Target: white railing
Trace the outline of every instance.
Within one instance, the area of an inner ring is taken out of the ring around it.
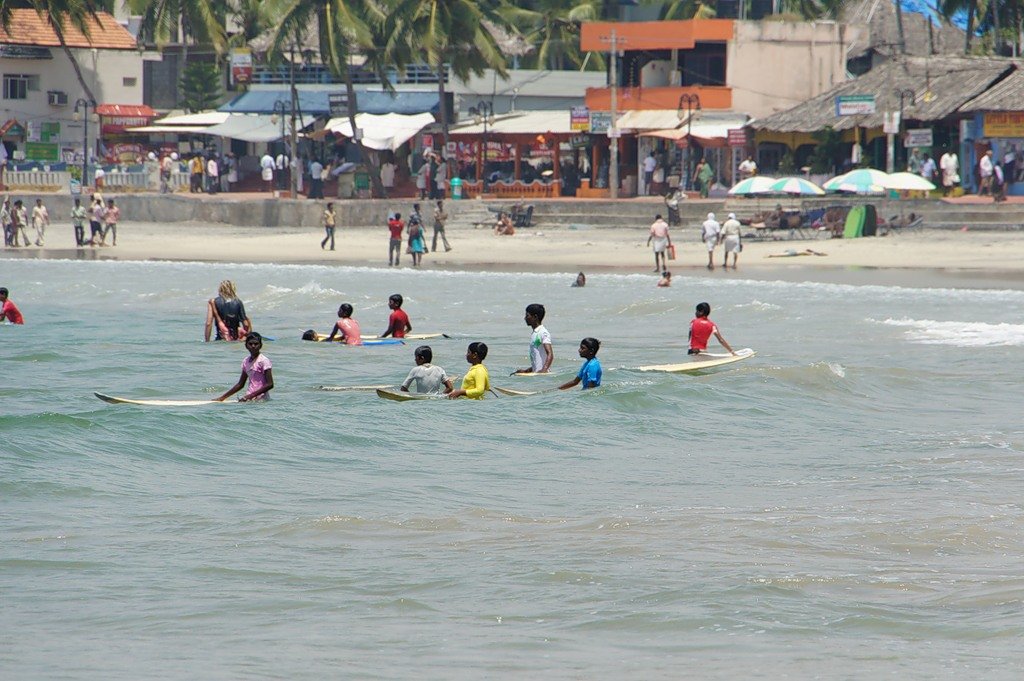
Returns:
[[[116,168],[106,172],[103,178],[103,186],[112,189],[125,189],[137,191],[158,191],[160,185],[159,174],[142,171],[122,171]],[[169,182],[172,191],[188,186],[189,178],[187,173],[172,173]]]
[[[11,170],[3,173],[3,183],[10,187],[49,187],[53,186],[60,187],[68,187],[70,182],[70,173],[66,171],[27,170]]]

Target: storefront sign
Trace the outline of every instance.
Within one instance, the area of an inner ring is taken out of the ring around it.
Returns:
[[[422,147],[425,149],[433,149],[433,134],[422,134]]]
[[[727,132],[728,145],[734,147],[746,147],[749,143],[749,131],[745,128],[741,128],[739,129],[729,129]]]
[[[253,75],[253,63],[251,50],[247,48],[236,48],[231,50],[230,64],[231,62],[231,77],[233,82],[237,84],[244,83],[251,83]]]
[[[328,100],[331,117],[337,117],[346,116],[348,113],[348,97],[347,93],[328,93]]]
[[[904,146],[908,148],[927,148],[933,146],[933,135],[931,129],[911,129],[906,131],[904,138]]]
[[[45,47],[41,47],[22,45],[4,44],[0,46],[0,58],[13,59],[44,60],[49,60],[53,59],[51,51]]]
[[[48,161],[57,162],[60,158],[60,154],[59,145],[54,143],[30,142],[26,142],[25,149],[25,156],[27,160],[40,161]]]
[[[570,130],[573,132],[589,132],[591,128],[590,115],[589,109],[583,105],[578,107],[573,107],[570,111]]]
[[[862,115],[873,114],[876,112],[876,105],[874,95],[847,95],[835,97],[836,116]]]
[[[135,163],[140,159],[144,159],[147,153],[147,149],[144,145],[137,143],[120,143],[107,144],[106,149],[105,160],[112,163]]]
[[[590,146],[590,140],[589,136],[585,135],[576,135],[571,137],[569,143],[571,148],[584,148]]]
[[[983,133],[984,137],[1007,138],[1019,138],[1024,137],[1024,112],[999,112],[984,114],[983,123]]]
[[[610,112],[592,112],[590,114],[590,130],[591,134],[607,134],[608,131],[611,125],[611,116]]]

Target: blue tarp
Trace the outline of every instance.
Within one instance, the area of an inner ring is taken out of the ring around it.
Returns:
[[[393,95],[387,92],[371,91],[357,91],[358,113],[381,114],[393,113],[406,114],[414,114],[427,112],[436,114],[439,109],[437,92],[398,92]],[[277,90],[255,90],[241,94],[220,107],[219,111],[233,113],[255,113],[269,115],[273,114],[275,103],[281,100],[290,106],[290,94],[287,88]],[[304,115],[321,116],[330,116],[329,94],[344,94],[345,89],[342,85],[326,90],[310,90],[302,89],[298,91],[299,108]]]

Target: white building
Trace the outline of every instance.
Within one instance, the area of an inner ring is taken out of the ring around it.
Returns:
[[[88,98],[77,78],[74,69],[57,36],[46,20],[31,9],[13,9],[9,29],[0,31],[0,75],[3,81],[0,96],[0,134],[9,161],[80,162],[85,131],[84,104]],[[67,22],[65,40],[95,98],[95,106],[88,106],[88,139],[94,153],[130,139],[123,136],[124,128],[148,123],[157,113],[143,105],[143,56],[131,34],[108,13],[100,12],[87,37]],[[75,115],[76,102],[81,113]]]

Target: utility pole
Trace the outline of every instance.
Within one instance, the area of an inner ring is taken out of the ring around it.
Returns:
[[[290,151],[288,155],[290,168],[290,190],[292,199],[299,199],[298,193],[299,175],[302,171],[297,156],[297,132],[296,115],[298,108],[298,96],[295,81],[295,42],[299,36],[297,34],[291,48],[289,81],[290,79]]]
[[[611,120],[608,132],[610,151],[609,178],[610,199],[618,199],[619,189],[619,171],[618,167],[619,135],[616,123],[617,119],[618,44],[616,28],[612,28],[610,38],[602,38],[602,41],[610,43],[611,52],[610,61],[610,81],[611,101],[610,108]]]

